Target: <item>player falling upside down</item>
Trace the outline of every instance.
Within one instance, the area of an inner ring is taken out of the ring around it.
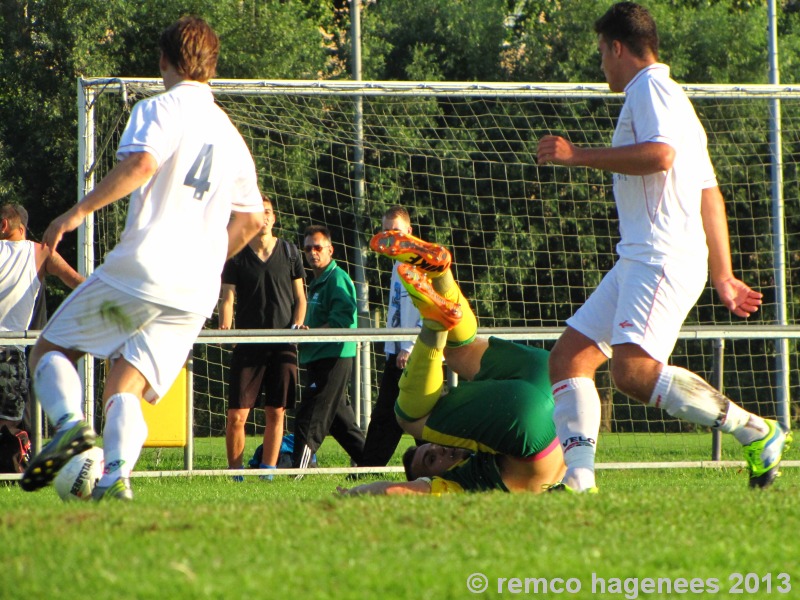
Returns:
[[[423,326],[400,381],[400,390],[395,409],[399,423],[406,432],[429,443],[408,449],[403,457],[408,482],[377,481],[350,489],[338,488],[341,494],[436,494],[470,491],[540,492],[561,479],[565,471],[562,452],[557,439],[552,415],[554,406],[547,370],[549,352],[494,338],[476,338],[477,320],[450,272],[450,253],[441,246],[423,241],[404,233],[385,231],[373,237],[371,244],[373,250],[405,263],[398,268],[401,279],[423,318]],[[442,395],[444,381],[441,365],[443,354],[460,379],[459,386]]]

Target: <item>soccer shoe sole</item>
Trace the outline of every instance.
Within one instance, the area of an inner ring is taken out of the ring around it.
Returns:
[[[449,330],[455,327],[461,321],[463,314],[459,305],[443,297],[436,292],[427,276],[415,266],[404,264],[398,266],[398,274],[403,285],[407,290],[414,304],[418,309],[423,319],[436,322],[445,330]]]
[[[775,431],[771,437],[775,437],[775,434],[779,434],[783,439],[778,441],[782,444],[777,456],[772,465],[764,472],[758,475],[753,475],[753,470],[748,459],[748,468],[751,474],[749,480],[749,488],[766,488],[772,485],[781,474],[779,469],[780,463],[783,457],[789,449],[793,438],[792,432],[786,429],[781,423],[774,422]],[[770,440],[764,446],[774,442]]]
[[[133,493],[130,486],[130,482],[128,478],[119,478],[109,486],[105,487],[96,486],[92,491],[92,500],[96,501],[115,500],[128,502],[133,500]]]
[[[58,472],[72,457],[89,449],[95,445],[96,435],[91,426],[85,422],[80,422],[68,430],[57,433],[54,439],[44,447],[40,453],[32,458],[20,481],[20,487],[25,491],[35,491],[50,484]]]
[[[384,231],[375,235],[370,241],[370,247],[373,251],[407,264],[413,265],[426,272],[432,277],[436,277],[446,271],[451,263],[451,256],[448,250],[441,245],[424,241],[411,235],[397,231]]]

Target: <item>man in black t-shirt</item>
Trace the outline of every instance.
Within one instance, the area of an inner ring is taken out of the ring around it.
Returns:
[[[293,244],[275,237],[272,232],[275,216],[272,202],[264,196],[264,224],[258,235],[239,253],[226,262],[222,276],[222,298],[219,311],[220,329],[230,329],[233,324],[235,298],[235,324],[237,329],[283,329],[296,328],[303,323],[306,311],[305,274],[299,251]],[[251,409],[259,405],[262,396],[266,420],[260,468],[276,468],[283,433],[285,409],[294,406],[298,379],[297,350],[295,344],[259,344],[247,343],[234,346],[230,372],[230,396],[227,414],[226,445],[229,469],[241,469],[245,442],[245,424]]]

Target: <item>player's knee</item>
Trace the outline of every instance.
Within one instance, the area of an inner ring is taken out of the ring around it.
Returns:
[[[243,428],[246,422],[249,411],[228,411],[227,419],[228,427],[234,429]]]
[[[281,407],[265,407],[264,411],[265,413],[265,418],[268,423],[275,425],[279,423],[282,425],[285,418],[285,408]]]

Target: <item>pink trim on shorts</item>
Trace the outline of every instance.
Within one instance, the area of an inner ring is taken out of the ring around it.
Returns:
[[[559,446],[559,439],[556,437],[546,448],[536,454],[532,456],[521,458],[520,460],[527,462],[533,462],[538,461],[543,459],[547,456]]]

